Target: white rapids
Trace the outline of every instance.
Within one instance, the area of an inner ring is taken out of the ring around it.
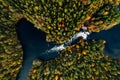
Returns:
[[[84,30],[87,30],[87,27],[86,27],[81,28],[85,31],[81,32],[81,31],[74,35],[67,43],[68,44],[70,44],[74,41],[80,37],[82,37],[85,41],[87,38],[89,34],[90,36],[90,33]],[[48,52],[52,52],[57,51],[58,52],[63,50],[69,46],[70,45],[65,46],[65,43],[58,46],[55,46],[49,50],[46,51]]]

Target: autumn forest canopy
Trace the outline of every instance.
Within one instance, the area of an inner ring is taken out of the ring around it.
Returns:
[[[52,41],[61,44],[66,42],[76,33],[84,26],[87,26],[89,32],[98,32],[102,30],[106,30],[114,26],[115,25],[120,23],[120,8],[118,7],[120,3],[120,0],[0,0],[0,68],[0,80],[14,80],[18,71],[21,66],[22,59],[23,53],[18,39],[15,30],[15,26],[16,22],[22,18],[26,18],[29,21],[34,24],[36,28],[43,30],[47,35],[47,41],[52,42]],[[97,41],[94,40],[90,42],[85,41],[81,39],[77,42],[77,43],[73,45],[62,51],[60,55],[56,58],[52,60],[45,62],[44,62],[37,60],[34,61],[32,69],[29,76],[28,80],[42,80],[43,78],[46,80],[76,80],[80,79],[84,80],[89,79],[95,80],[102,79],[108,80],[106,79],[120,79],[120,61],[116,59],[111,58],[110,56],[104,55],[103,50],[105,41],[101,40]]]

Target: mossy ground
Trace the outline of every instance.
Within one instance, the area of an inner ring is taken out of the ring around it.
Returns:
[[[0,80],[14,80],[18,71],[21,66],[22,58],[22,51],[21,46],[17,38],[14,25],[20,18],[24,17],[28,19],[30,21],[35,24],[36,27],[41,29],[47,33],[48,34],[47,39],[49,41],[54,41],[58,43],[63,43],[69,40],[72,35],[73,35],[79,31],[81,27],[83,27],[86,22],[90,32],[97,32],[103,29],[107,29],[112,26],[119,23],[120,21],[119,9],[117,7],[119,3],[119,0],[113,1],[115,0],[98,0],[100,1],[94,0],[70,0],[72,1],[64,0],[53,0],[49,2],[46,0],[32,0],[34,1],[24,0],[19,1],[17,0],[8,0],[6,1],[0,0],[0,10],[1,8],[0,15]],[[80,79],[84,80],[89,79],[95,80],[102,79],[108,80],[106,79],[120,79],[120,62],[115,59],[114,59],[103,54],[104,42],[105,41],[96,41],[86,42],[81,39],[79,42],[69,47],[63,51],[61,53],[58,57],[52,60],[46,62],[42,62],[38,60],[34,61],[33,68],[31,72],[30,73],[29,80],[42,80],[44,77],[44,80],[76,80]]]

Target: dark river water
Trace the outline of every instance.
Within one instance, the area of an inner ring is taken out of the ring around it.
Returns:
[[[88,39],[104,40],[106,41],[104,50],[104,54],[106,54],[114,58],[120,58],[120,24],[116,25],[110,29],[101,31],[98,33],[91,33],[88,37]]]

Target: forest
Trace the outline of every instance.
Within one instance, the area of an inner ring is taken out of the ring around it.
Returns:
[[[46,40],[49,42],[56,42],[57,44],[61,44],[66,42],[84,26],[87,26],[89,32],[100,32],[101,30],[105,30],[109,29],[115,25],[120,24],[120,0],[0,0],[0,80],[15,80],[17,74],[21,66],[23,53],[20,42],[19,41],[16,34],[15,25],[20,18],[25,18],[29,21],[34,24],[37,29],[40,29],[46,32],[47,36]],[[101,40],[98,41],[94,40],[90,41],[92,42],[83,41],[85,40],[81,39],[75,44],[70,46],[61,52],[61,54],[57,57],[56,58],[49,61],[45,61],[35,60],[33,63],[32,70],[31,70],[29,75],[28,80],[119,80],[120,78],[120,59],[116,59],[104,54],[103,50],[105,41]]]

